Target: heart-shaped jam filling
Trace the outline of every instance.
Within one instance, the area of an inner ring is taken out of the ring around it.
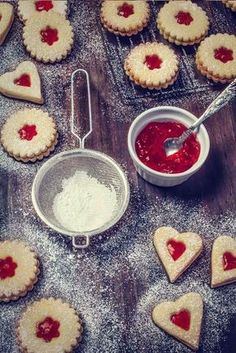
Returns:
[[[187,26],[190,25],[193,20],[193,19],[190,13],[189,12],[179,11],[177,15],[175,17],[178,24],[182,24]]]
[[[51,317],[46,317],[43,321],[38,323],[36,329],[36,335],[38,338],[42,338],[45,342],[51,342],[52,339],[60,336],[59,328],[60,326],[60,322],[57,321],[52,319]]]
[[[231,270],[236,268],[236,258],[233,254],[229,252],[225,252],[223,255],[223,265],[224,271]]]
[[[12,258],[12,257],[7,256],[9,257],[4,258],[6,259],[0,259],[0,280],[3,280],[9,277],[14,277],[15,273],[15,269],[17,268],[17,263],[14,262]]]
[[[28,74],[24,74],[22,75],[18,78],[14,80],[14,84],[21,86],[30,87],[31,87],[31,80],[29,75]]]
[[[51,46],[59,39],[58,36],[58,30],[56,29],[54,29],[49,26],[46,27],[46,28],[40,31],[41,37],[41,41],[46,43],[50,46]]]
[[[132,15],[134,14],[134,10],[133,5],[127,3],[123,3],[121,7],[120,5],[118,8],[118,15],[127,18]]]
[[[178,326],[183,329],[183,330],[188,331],[190,327],[191,316],[188,310],[183,310],[179,312],[171,315],[170,319],[172,323]]]
[[[149,69],[152,70],[156,69],[160,69],[162,62],[162,61],[159,56],[154,54],[155,55],[148,55],[145,57],[145,61],[144,62]]]
[[[167,242],[167,248],[174,261],[175,261],[180,257],[181,257],[184,252],[185,252],[186,248],[185,244],[181,242],[176,241],[173,239],[172,239]]]
[[[224,47],[220,47],[220,48],[214,50],[214,58],[221,61],[223,63],[227,63],[228,61],[232,61],[234,59],[233,55],[233,51]]]
[[[47,12],[53,8],[53,2],[50,0],[38,0],[40,1],[35,1],[35,9],[40,12],[43,11],[47,11]]]
[[[28,124],[24,125],[18,132],[20,137],[20,139],[30,141],[37,135],[36,126],[37,125],[29,125]]]

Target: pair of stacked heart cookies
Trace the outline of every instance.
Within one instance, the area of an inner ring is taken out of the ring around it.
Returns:
[[[155,232],[153,242],[160,260],[168,276],[171,283],[174,283],[190,266],[199,256],[203,249],[203,243],[201,238],[198,234],[190,232],[182,233],[178,233],[178,231],[171,227],[161,227]],[[214,288],[231,283],[236,281],[236,243],[234,239],[229,236],[219,236],[214,242],[212,247],[211,262],[211,287]]]
[[[22,352],[29,353],[58,353],[58,346],[61,353],[70,352],[76,347],[81,339],[82,328],[80,318],[72,307],[60,299],[51,298],[47,299],[44,298],[28,306],[22,316],[18,323],[17,330],[17,341]],[[38,280],[39,270],[39,262],[36,253],[27,245],[20,241],[0,241],[0,301],[5,302],[14,301],[26,295],[28,291],[32,290],[35,284]]]
[[[184,295],[173,302],[163,302],[154,307],[152,314],[152,319],[156,325],[192,349],[197,350],[199,346],[202,319],[203,315],[203,300],[199,294],[191,292]],[[161,261],[167,273],[171,283],[172,283],[187,269],[200,254],[203,248],[202,238],[197,234],[188,232],[180,234],[174,229],[170,227],[161,227],[155,232],[154,239],[154,245]],[[212,249],[211,264],[212,273],[211,280],[211,287],[213,288],[232,283],[236,281],[236,241],[232,238],[228,236],[220,236],[214,241]]]

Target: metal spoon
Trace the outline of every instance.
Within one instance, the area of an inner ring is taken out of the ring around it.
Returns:
[[[236,93],[236,79],[234,79],[234,81],[226,87],[226,89],[222,91],[210,105],[197,121],[184,132],[183,134],[176,138],[167,138],[164,142],[164,148],[167,156],[169,156],[179,151],[181,148],[184,142],[194,131],[196,129],[208,118],[212,115],[218,111],[224,106],[233,98],[235,97]]]

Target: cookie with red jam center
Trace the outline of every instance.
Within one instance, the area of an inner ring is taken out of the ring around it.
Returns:
[[[201,328],[203,313],[203,302],[201,296],[197,293],[191,292],[182,296],[175,301],[171,301],[163,302],[155,306],[155,307],[152,313],[152,318],[155,324],[162,329],[195,351],[198,350],[200,338]]]
[[[7,301],[16,300],[20,297],[25,296],[27,292],[31,290],[38,279],[39,269],[39,264],[36,253],[30,249],[25,243],[18,241],[1,241],[0,244],[0,301],[9,302]]]
[[[27,20],[33,15],[40,12],[48,13],[53,11],[59,13],[65,17],[67,13],[67,1],[65,0],[18,0],[18,14],[21,20],[25,22]]]
[[[182,233],[178,233],[178,231],[171,227],[162,227],[157,229],[154,235],[153,241],[155,249],[162,264],[168,276],[171,283],[175,282],[179,278],[183,272],[187,270],[190,266],[198,257],[201,253],[203,249],[203,243],[201,238],[198,234],[190,232]]]
[[[219,236],[214,242],[213,244],[211,258],[211,287],[214,288],[228,284],[236,282],[236,240],[229,236]]]
[[[8,118],[1,131],[1,142],[5,150],[13,157],[17,160],[24,162],[34,162],[47,156],[54,150],[58,136],[56,126],[53,118],[49,117],[48,113],[38,109],[26,109],[17,112]]]
[[[123,36],[130,36],[136,34],[141,31],[147,26],[149,20],[150,14],[150,10],[148,2],[145,0],[129,0],[125,1],[121,0],[104,0],[101,5],[101,10],[100,15],[101,21],[105,28],[109,31],[115,34]]]
[[[23,30],[23,38],[26,49],[30,54],[34,58],[39,61],[46,63],[52,63],[60,61],[65,58],[71,51],[73,44],[74,39],[74,35],[72,27],[69,21],[62,15],[53,11],[48,12],[42,11],[43,12],[38,12],[33,15],[27,20]]]
[[[21,350],[26,353],[58,353],[60,348],[60,353],[68,353],[73,351],[81,339],[82,328],[80,319],[75,310],[68,304],[59,299],[50,298],[45,300],[44,298],[39,301],[37,301],[27,307],[20,320],[17,329],[17,340]]]
[[[152,43],[148,42],[144,44],[141,44],[133,48],[125,60],[124,67],[125,71],[129,78],[137,84],[145,88],[154,89],[158,89],[165,88],[174,83],[177,78],[178,71],[179,67],[178,59],[174,51],[166,45],[160,43],[154,42]]]
[[[218,33],[218,34],[209,36],[202,41],[197,51],[196,56],[196,63],[197,67],[201,74],[214,81],[214,82],[225,83],[231,82],[232,80],[236,78],[236,36],[225,33]]]
[[[190,1],[171,1],[165,4],[160,10],[157,16],[157,26],[160,32],[169,42],[174,43],[178,45],[192,45],[201,41],[206,35],[208,31],[209,27],[209,21],[206,12],[202,8],[195,4]]]

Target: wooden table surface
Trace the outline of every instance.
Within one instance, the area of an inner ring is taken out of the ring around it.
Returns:
[[[191,206],[195,210],[200,205],[206,212],[205,224],[211,224],[226,215],[233,223],[236,207],[236,101],[230,103],[205,123],[212,145],[207,161],[200,171],[183,184],[172,188],[162,188],[151,185],[137,175],[127,150],[127,135],[129,127],[134,118],[145,109],[159,105],[172,104],[188,110],[198,117],[224,86],[212,84],[208,93],[202,92],[183,93],[172,99],[161,99],[152,98],[152,94],[143,99],[133,100],[131,105],[123,101],[112,72],[112,59],[104,49],[104,32],[97,18],[99,10],[96,0],[75,1],[71,2],[70,17],[76,32],[76,45],[71,55],[60,64],[46,66],[41,63],[37,64],[43,80],[43,91],[46,101],[43,108],[48,110],[56,117],[60,136],[59,143],[55,153],[76,147],[78,143],[69,132],[70,106],[70,75],[75,68],[82,67],[87,69],[91,80],[92,108],[94,123],[94,131],[87,141],[86,146],[108,154],[116,159],[126,170],[131,186],[131,203],[127,214],[117,227],[108,232],[100,239],[93,239],[90,248],[79,255],[78,263],[81,268],[81,277],[85,277],[89,270],[86,266],[86,259],[95,259],[97,264],[97,273],[91,271],[88,283],[95,281],[99,290],[110,287],[105,296],[112,303],[122,322],[121,336],[115,348],[102,341],[102,336],[97,342],[97,349],[92,350],[89,346],[90,331],[86,327],[86,312],[82,313],[85,327],[85,336],[81,346],[75,351],[87,353],[143,352],[148,353],[157,352],[150,342],[146,345],[146,341],[135,344],[134,334],[131,328],[133,321],[132,315],[141,298],[144,291],[149,289],[151,279],[138,280],[129,261],[131,248],[141,243],[133,232],[137,229],[145,234],[142,244],[148,239],[149,252],[152,236],[149,231],[156,221],[152,221],[145,232],[145,226],[149,222],[142,218],[143,207],[142,202],[168,204],[172,213],[175,204],[182,205],[183,210],[189,209],[186,218],[191,216]],[[21,163],[13,161],[1,150],[0,160],[1,180],[0,184],[1,212],[0,234],[3,240],[11,233],[17,235],[17,224],[22,231],[26,222],[28,227],[36,225],[45,238],[49,235],[56,240],[56,234],[48,229],[37,217],[31,204],[30,193],[33,178],[43,161],[23,167]],[[206,351],[207,343],[200,347],[200,353],[235,353],[236,312],[232,311],[230,326],[216,338],[216,348],[212,343]],[[0,50],[0,66],[1,72],[14,68],[19,62],[28,58],[21,43],[14,55],[14,46],[7,43]],[[3,123],[11,112],[26,106],[24,103],[0,97],[0,122]],[[235,33],[236,25],[236,14],[232,14],[229,9],[225,12],[222,3],[201,1],[199,3],[207,7],[209,17],[215,5],[219,14],[228,15],[232,25],[230,33]],[[168,336],[163,343],[159,352],[177,353],[190,352],[186,347],[178,343]],[[78,121],[82,125],[81,116],[86,117],[86,101],[85,86],[79,81],[78,108]],[[4,330],[0,342],[0,352],[9,353],[17,352],[14,341],[6,344],[7,331]],[[163,218],[158,218],[157,225],[172,225],[173,215],[157,210]],[[8,39],[18,46],[18,35],[14,32],[21,29],[20,21],[16,20]],[[21,299],[17,305],[27,304],[34,299],[34,291],[25,300]],[[186,224],[192,224],[188,218],[185,225],[180,219],[180,231],[187,230],[196,231],[199,229],[186,229]],[[112,264],[112,255],[120,264],[117,274]],[[236,299],[235,285],[231,285],[231,294],[227,291],[228,297]],[[44,278],[36,291],[37,296],[44,294],[43,289]],[[114,35],[106,35],[106,44],[115,43]],[[5,310],[14,310],[14,306],[2,306],[2,321]],[[199,82],[208,82],[193,69]],[[107,266],[111,266],[111,274],[103,275]],[[87,23],[84,18],[79,22],[79,12],[87,16]],[[163,271],[160,278],[170,287]],[[47,255],[43,253],[41,258],[49,261]],[[224,230],[224,226],[217,224],[217,229]],[[155,6],[159,8],[163,2],[156,2]],[[206,256],[211,252],[208,243]],[[155,214],[151,207],[150,218]],[[130,245],[130,249],[125,249],[126,242]],[[109,340],[114,343],[115,338],[111,336]],[[68,245],[69,251],[73,253],[71,245]],[[153,285],[159,281],[155,276]],[[181,57],[180,49],[174,46]],[[31,239],[28,233],[24,239]],[[108,327],[103,335],[107,337]],[[136,338],[141,334],[137,329]],[[70,298],[69,292],[63,296]],[[203,232],[204,224],[199,226]],[[135,88],[138,96],[140,90]],[[119,239],[124,239],[124,245]],[[173,291],[178,291],[174,285]]]

